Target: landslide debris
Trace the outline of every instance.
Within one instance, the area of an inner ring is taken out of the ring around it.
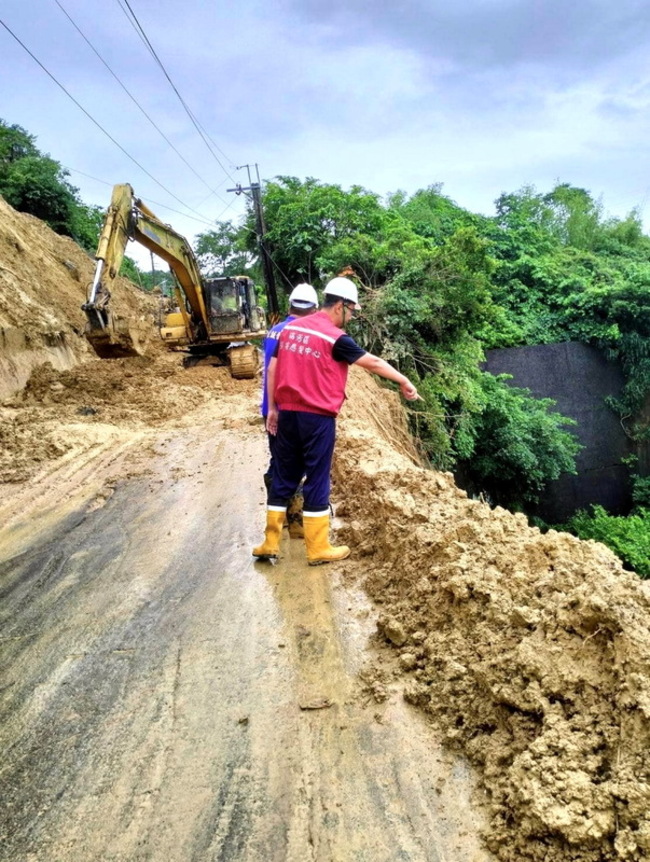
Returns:
[[[48,361],[61,370],[96,356],[83,336],[86,319],[81,307],[86,298],[87,287],[92,282],[95,261],[71,239],[56,234],[45,223],[30,215],[17,212],[0,197],[0,399],[20,390],[35,365]],[[138,290],[127,279],[117,278],[113,292],[113,307],[122,315],[134,320],[152,322],[156,306],[150,297]]]
[[[387,653],[393,652],[392,673],[402,684],[405,699],[426,712],[451,746],[463,751],[478,768],[489,799],[491,824],[485,841],[503,862],[647,860],[650,855],[650,598],[646,586],[604,546],[553,531],[543,535],[523,517],[467,498],[450,475],[423,470],[406,445],[398,453],[390,441],[407,438],[404,425],[386,424],[371,381],[356,373],[349,387],[350,400],[340,427],[334,476],[342,502],[336,513],[347,522],[340,538],[353,546],[355,561],[346,565],[347,577],[360,582],[379,606],[377,679],[384,679]]]
[[[151,356],[89,361],[65,371],[56,370],[48,363],[37,366],[32,372],[23,390],[4,402],[0,410],[0,483],[14,483],[26,481],[49,462],[76,448],[94,445],[99,426],[104,436],[114,431],[154,429],[164,424],[170,427],[196,420],[197,412],[216,401],[220,408],[212,415],[223,422],[258,422],[258,416],[250,411],[250,396],[260,386],[256,380],[234,381],[225,367],[200,366],[184,368],[179,354],[157,353]]]

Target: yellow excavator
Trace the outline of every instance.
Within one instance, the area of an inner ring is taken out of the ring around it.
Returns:
[[[160,335],[164,343],[172,350],[182,350],[200,357],[211,356],[217,364],[229,362],[232,376],[239,378],[254,377],[258,366],[258,350],[250,340],[260,340],[266,333],[266,313],[258,304],[253,280],[243,276],[204,279],[200,274],[198,262],[187,240],[163,222],[137,197],[129,184],[115,185],[99,239],[95,272],[86,303],[82,306],[87,318],[86,337],[100,358],[132,356],[143,353],[144,327],[135,321],[120,317],[111,310],[111,288],[118,275],[128,240],[136,241],[167,262],[175,279],[174,295],[176,308],[165,316]],[[270,313],[275,314],[277,302],[274,289],[268,297]]]

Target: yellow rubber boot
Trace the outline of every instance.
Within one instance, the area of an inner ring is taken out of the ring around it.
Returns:
[[[252,555],[260,559],[268,559],[275,558],[279,555],[280,543],[285,515],[285,509],[269,509],[267,511],[267,520],[265,532],[265,540],[261,545],[253,549]]]
[[[324,515],[313,516],[303,513],[303,522],[308,564],[313,565],[339,561],[347,558],[350,554],[350,548],[344,545],[338,546],[331,546],[329,539],[330,518],[328,514]]]

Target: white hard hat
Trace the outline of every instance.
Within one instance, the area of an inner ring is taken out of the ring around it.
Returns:
[[[299,308],[318,307],[318,299],[316,291],[312,285],[306,283],[302,283],[293,288],[289,298],[289,304]]]
[[[357,286],[350,279],[343,277],[336,277],[329,281],[324,290],[324,294],[338,297],[349,302],[354,302],[356,310],[360,310],[360,306],[358,303],[358,293]]]

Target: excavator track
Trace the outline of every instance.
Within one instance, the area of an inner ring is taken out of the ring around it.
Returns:
[[[231,376],[236,379],[247,379],[254,378],[259,367],[259,351],[253,344],[247,344],[240,347],[232,348],[228,351],[230,366]]]

